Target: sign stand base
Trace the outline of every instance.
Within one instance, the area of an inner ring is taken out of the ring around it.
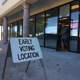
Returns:
[[[41,65],[44,71],[45,79],[46,80],[47,80],[47,77],[46,72],[44,66],[43,61],[44,60],[40,59]],[[29,61],[26,69],[26,73],[27,73],[30,63],[30,61]]]

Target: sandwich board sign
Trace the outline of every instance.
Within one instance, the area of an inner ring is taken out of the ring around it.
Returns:
[[[11,48],[12,54],[13,62],[16,63],[27,61],[38,59],[41,59],[42,57],[42,55],[38,41],[38,39],[36,38],[11,38],[10,41]]]
[[[4,76],[6,67],[7,59],[8,57],[12,57],[13,61],[14,62],[16,66],[15,65],[16,69],[17,80],[20,80],[18,73],[18,69],[17,66],[18,68],[17,63],[18,63],[26,61],[28,61],[28,64],[26,68],[26,74],[29,67],[30,61],[33,60],[40,59],[41,64],[43,68],[45,76],[45,80],[47,80],[47,78],[43,63],[42,59],[43,57],[42,58],[42,53],[40,48],[39,43],[37,38],[30,38],[26,37],[28,38],[10,38],[10,40],[8,46],[7,52],[4,64],[2,76],[2,79],[4,79]]]

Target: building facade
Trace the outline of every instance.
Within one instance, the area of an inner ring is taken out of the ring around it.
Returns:
[[[67,28],[68,36],[68,45],[67,49],[66,47],[64,48],[68,51],[79,53],[80,53],[80,21],[80,1],[78,0],[15,0],[17,1],[11,0],[2,0],[4,1],[0,2],[0,11],[1,9],[0,16],[0,23],[2,27],[1,28],[1,39],[5,41],[4,42],[5,44],[10,37],[37,37],[39,40],[40,46],[43,47],[56,49],[58,52],[61,48],[61,43],[60,39],[62,37],[58,34],[61,30],[61,24],[64,23],[65,23],[65,27]]]

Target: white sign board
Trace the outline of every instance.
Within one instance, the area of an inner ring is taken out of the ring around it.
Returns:
[[[10,38],[10,42],[12,55],[13,61],[15,63],[27,61],[38,59],[41,59],[42,57],[41,49],[40,48],[39,43],[37,38]]]

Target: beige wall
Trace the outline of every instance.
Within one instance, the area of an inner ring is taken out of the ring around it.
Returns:
[[[15,13],[16,12],[17,12],[23,8],[22,4],[23,4],[24,1],[26,1],[28,3],[32,4],[36,2],[37,1],[39,0],[8,0],[2,5],[2,0],[0,0],[0,17],[7,16],[5,15],[9,16]]]
[[[0,17],[9,12],[10,10],[11,12],[11,8],[12,10],[14,6],[15,8],[17,3],[18,4],[20,0],[7,0],[2,6],[2,0],[0,0]]]

